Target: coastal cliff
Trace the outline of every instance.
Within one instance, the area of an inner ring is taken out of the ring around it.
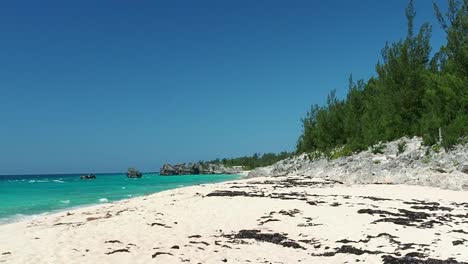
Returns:
[[[185,163],[173,165],[169,164],[164,164],[160,171],[160,175],[166,176],[177,175],[188,175],[209,174],[235,174],[240,173],[244,170],[240,166],[232,167],[227,167],[221,164],[217,164],[197,162],[198,163]]]

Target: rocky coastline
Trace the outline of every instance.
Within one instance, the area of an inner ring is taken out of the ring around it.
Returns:
[[[332,159],[328,159],[324,157],[312,158],[310,154],[304,154],[280,161],[270,166],[255,169],[248,174],[247,178],[262,177],[276,177],[293,175],[304,176],[310,176],[342,182],[346,184],[402,184],[426,186],[455,190],[468,190],[468,143],[460,144],[448,152],[436,146],[430,147],[424,146],[421,138],[415,137],[413,138],[405,138],[382,144],[382,149],[377,153],[371,149],[348,156]]]
[[[221,164],[206,163],[200,162],[195,163],[185,163],[172,165],[170,164],[165,164],[161,167],[160,171],[160,175],[164,176],[185,175],[212,174],[237,174],[242,172],[244,170],[240,167],[227,167]]]

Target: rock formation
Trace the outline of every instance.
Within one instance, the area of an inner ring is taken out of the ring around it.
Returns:
[[[89,174],[85,175],[82,175],[81,174],[80,179],[85,180],[96,179],[96,176],[93,174]]]
[[[160,175],[168,176],[173,175],[188,175],[209,174],[236,174],[242,172],[242,168],[234,167],[227,167],[223,165],[219,164],[206,163],[200,162],[195,163],[186,163],[174,165],[168,164],[164,164],[160,171]]]
[[[467,174],[468,174],[468,163],[466,164],[460,165],[459,170],[464,173]]]
[[[273,165],[253,170],[249,173],[248,177],[299,175],[300,176],[311,176],[334,180],[350,184],[406,184],[438,187],[455,190],[468,189],[468,143],[458,145],[453,149],[447,152],[443,149],[424,146],[421,138],[415,137],[411,139],[405,138],[386,143],[382,154],[374,154],[371,149],[353,155],[331,160],[324,158],[312,159],[306,154],[283,160]],[[401,151],[398,146],[401,142],[405,142],[405,149]]]
[[[140,178],[142,177],[142,173],[136,169],[134,168],[129,168],[127,172],[127,177],[130,178]]]

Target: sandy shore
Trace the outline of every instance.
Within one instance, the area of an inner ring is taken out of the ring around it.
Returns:
[[[427,263],[414,261],[429,258],[441,260],[453,259],[459,262],[468,262],[468,192],[444,190],[426,187],[395,185],[368,185],[348,186],[320,179],[291,176],[278,178],[260,178],[182,188],[137,198],[49,215],[32,220],[0,225],[0,263],[347,263]]]

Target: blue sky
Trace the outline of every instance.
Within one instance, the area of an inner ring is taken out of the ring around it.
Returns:
[[[194,161],[259,153],[293,150],[301,129],[300,119],[313,103],[322,104],[330,90],[336,89],[341,97],[346,93],[348,76],[352,73],[355,79],[372,77],[384,43],[404,38],[406,31],[404,12],[407,0],[384,1],[366,0],[293,1],[257,0],[219,1],[8,1],[0,3],[0,174],[88,172],[119,172],[132,165],[147,171],[157,171],[164,162]],[[437,48],[446,41],[435,20],[431,1],[415,0],[418,27],[424,20],[433,24],[432,47]],[[442,7],[447,6],[444,0],[437,0]]]

